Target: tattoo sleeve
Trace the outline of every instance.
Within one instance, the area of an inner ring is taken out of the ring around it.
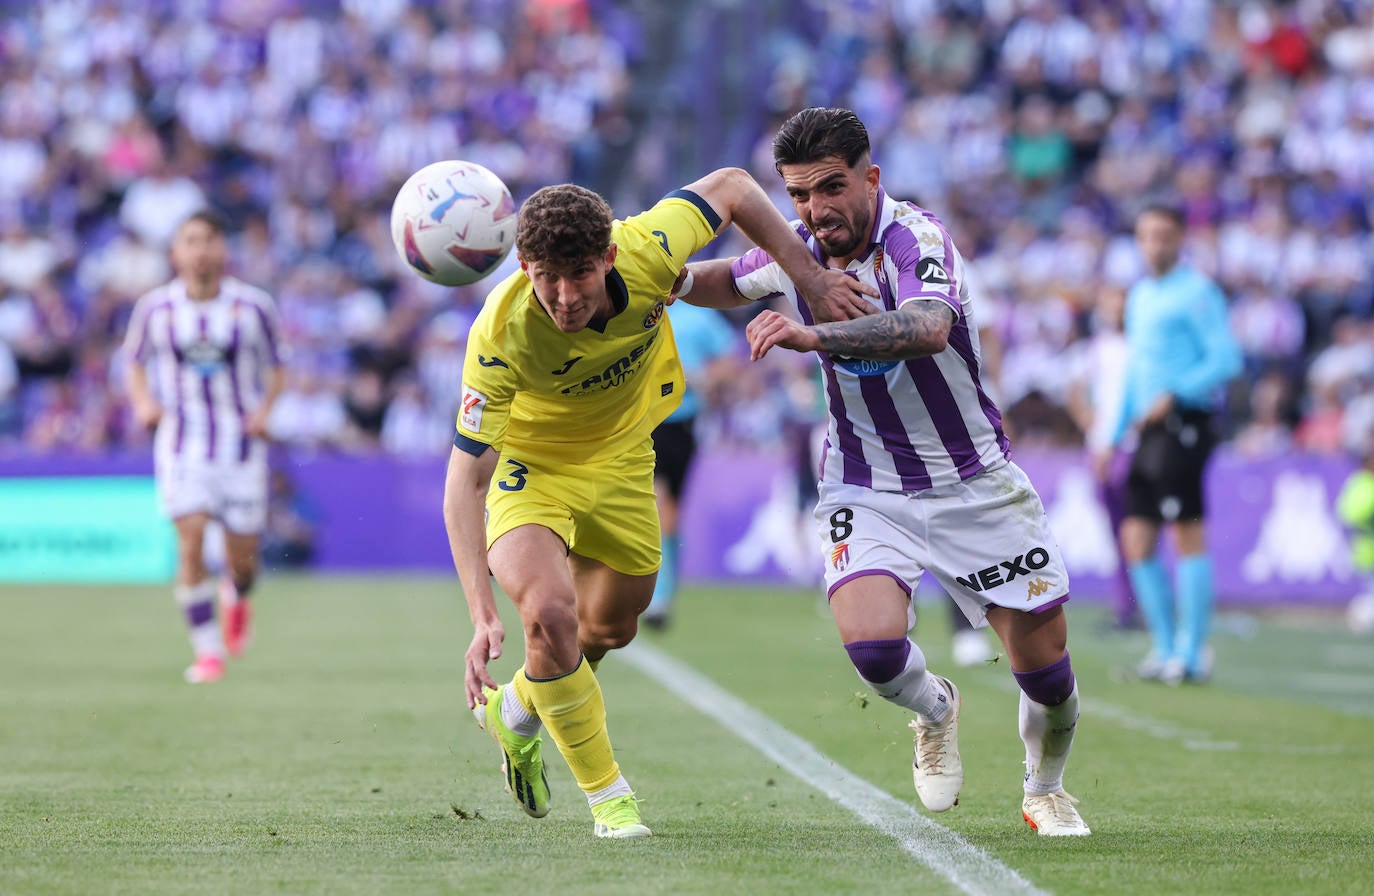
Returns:
[[[814,325],[813,330],[819,338],[822,351],[841,356],[877,360],[895,360],[916,358],[938,353],[945,348],[950,331],[956,319],[955,311],[946,303],[938,300],[918,300],[906,304],[899,309],[852,320]]]

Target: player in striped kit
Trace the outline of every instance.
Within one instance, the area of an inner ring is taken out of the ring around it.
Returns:
[[[179,556],[174,593],[188,625],[195,659],[184,675],[189,683],[213,682],[224,675],[224,653],[241,655],[249,640],[251,624],[249,596],[257,570],[259,536],[265,525],[267,498],[266,424],[270,410],[283,385],[280,331],[275,305],[267,293],[224,274],[226,259],[225,226],[218,214],[204,209],[190,216],[176,231],[169,254],[177,278],[143,296],[135,306],[124,345],[129,397],[137,422],[156,431],[154,439],[155,474],[162,509],[176,524]],[[223,638],[216,617],[216,584],[206,569],[203,553],[206,526],[213,518],[222,523],[229,577],[219,588],[225,616]]]
[[[786,121],[774,139],[774,160],[800,218],[793,226],[821,262],[848,272],[878,291],[873,314],[852,320],[819,323],[775,261],[758,248],[737,259],[689,264],[677,290],[697,304],[725,307],[783,294],[796,305],[802,322],[766,309],[746,328],[754,361],[775,347],[818,353],[825,381],[829,422],[815,516],[828,545],[826,581],[830,606],[846,650],[864,683],[884,698],[915,713],[915,788],[926,808],[940,813],[956,805],[963,778],[957,743],[960,692],[949,680],[927,671],[924,653],[907,635],[913,624],[911,595],[925,570],[932,572],[974,625],[990,624],[1001,638],[1020,690],[1019,729],[1027,751],[1022,817],[1043,836],[1090,834],[1061,783],[1078,717],[1079,697],[1066,646],[1067,573],[1040,500],[1025,474],[1011,462],[999,411],[980,384],[980,348],[963,259],[937,217],[911,203],[895,201],[882,190],[864,124],[849,110],[811,108]]]

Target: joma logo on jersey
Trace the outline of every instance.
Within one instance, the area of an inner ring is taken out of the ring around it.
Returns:
[[[621,385],[632,375],[637,372],[643,361],[645,355],[654,342],[659,331],[655,329],[643,343],[635,347],[629,354],[618,359],[604,369],[601,373],[593,374],[574,385],[561,390],[563,395],[580,395],[595,389],[605,390]]]
[[[1040,596],[1047,592],[1052,584],[1042,578],[1038,578],[1027,585],[1027,601]]]
[[[1024,554],[978,571],[969,573],[966,577],[955,577],[958,583],[971,590],[980,592],[1011,582],[1019,576],[1030,576],[1032,571],[1042,569],[1049,564],[1050,556],[1047,550],[1038,545]],[[1031,583],[1032,587],[1037,583]],[[1006,573],[1003,577],[1004,568]]]

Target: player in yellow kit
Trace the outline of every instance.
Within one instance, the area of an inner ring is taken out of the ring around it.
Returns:
[[[608,650],[629,644],[652,593],[661,556],[653,488],[652,431],[681,401],[683,375],[665,308],[685,262],[731,222],[774,256],[823,320],[845,319],[866,313],[869,289],[838,271],[823,269],[747,172],[729,167],[713,172],[635,216],[617,221],[600,195],[569,183],[540,189],[521,207],[516,243],[522,269],[494,288],[469,334],[463,377],[462,404],[446,480],[443,515],[475,632],[465,656],[465,695],[479,722],[502,746],[507,787],[529,816],[543,817],[550,806],[539,729],[547,728],[591,806],[596,837],[648,837],[634,796],[611,752],[603,698],[593,669]],[[499,688],[486,667],[502,652],[505,630],[497,614],[489,572],[518,608],[525,637],[525,665]]]

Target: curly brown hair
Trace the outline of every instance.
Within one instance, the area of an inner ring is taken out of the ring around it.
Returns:
[[[522,204],[518,218],[516,244],[521,259],[527,263],[534,262],[563,267],[604,255],[610,248],[613,216],[610,205],[597,193],[574,184],[559,184],[539,189]]]

